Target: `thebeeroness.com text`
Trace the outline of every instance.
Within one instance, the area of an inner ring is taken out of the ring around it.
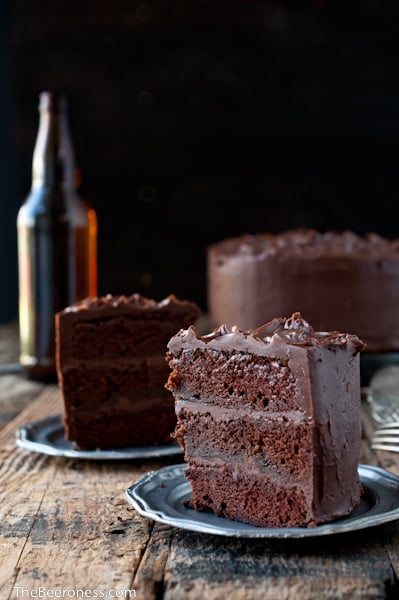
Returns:
[[[4,587],[0,589],[0,596],[5,597],[25,599],[50,599],[54,598],[83,600],[98,599],[109,599],[128,600],[136,598],[136,591],[133,589],[102,589],[104,588],[95,589],[75,588],[63,589],[58,588],[54,589],[48,589],[43,586],[29,589],[22,586],[15,585],[11,587]]]

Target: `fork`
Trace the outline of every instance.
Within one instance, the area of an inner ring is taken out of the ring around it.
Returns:
[[[399,421],[390,421],[392,422],[387,422],[379,426],[374,433],[372,440],[371,446],[373,449],[390,451],[393,452],[399,452]]]

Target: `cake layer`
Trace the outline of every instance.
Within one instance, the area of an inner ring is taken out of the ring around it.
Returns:
[[[178,421],[173,436],[185,450],[186,459],[193,465],[202,465],[204,461],[210,465],[221,460],[232,460],[238,463],[260,468],[267,467],[278,477],[299,481],[312,476],[314,456],[313,449],[313,437],[314,423],[297,410],[283,415],[276,413],[267,414],[263,411],[253,411],[230,409],[210,408],[198,403],[177,401],[176,406]]]
[[[359,490],[356,486],[348,496],[331,495],[329,505],[320,512],[313,510],[312,495],[303,485],[296,485],[294,481],[288,486],[286,480],[273,479],[267,471],[255,473],[232,462],[225,462],[221,465],[189,466],[185,469],[185,475],[189,481],[192,491],[191,507],[200,511],[211,511],[220,516],[262,527],[311,527],[348,515],[359,501]]]
[[[71,331],[70,352],[74,359],[110,359],[144,355],[161,352],[164,348],[165,341],[178,330],[178,326],[171,327],[170,323],[166,324],[154,319],[137,320],[137,316],[124,316],[104,318],[89,322],[77,322]]]
[[[191,505],[198,511],[209,510],[220,516],[262,527],[314,526],[316,523],[311,508],[311,501],[302,487],[297,485],[287,486],[285,481],[280,484],[276,482],[272,483],[270,476],[266,472],[255,474],[234,464],[226,462],[220,466],[210,465],[185,468],[185,475],[190,483],[192,491]]]
[[[399,240],[387,240],[375,234],[359,236],[351,232],[334,232],[320,233],[313,230],[293,230],[276,235],[268,234],[247,235],[223,240],[208,247],[208,304],[212,326],[226,325],[230,327],[236,325],[243,329],[252,329],[278,315],[289,315],[298,310],[311,322],[315,330],[322,331],[340,330],[358,335],[367,345],[367,352],[399,351]]]
[[[59,360],[62,364],[69,360],[121,359],[165,353],[165,348],[168,341],[181,327],[186,327],[195,322],[199,315],[199,311],[195,305],[186,301],[178,301],[173,295],[158,303],[135,293],[131,297],[109,295],[101,298],[90,298],[67,308],[55,318],[58,323],[58,334],[62,342],[59,347]]]
[[[171,433],[176,423],[173,397],[165,389],[162,383],[166,380],[162,376],[150,386],[145,377],[145,370],[141,373],[142,377],[137,377],[137,373],[133,369],[101,366],[96,368],[70,368],[63,374],[63,386],[68,399],[68,405],[64,415],[65,437],[76,444],[78,448],[110,448],[152,445],[171,443]]]
[[[65,435],[78,449],[115,448],[142,446],[150,446],[168,444],[172,443],[171,433],[176,421],[174,410],[169,397],[152,397],[150,403],[143,405],[132,405],[122,410],[119,406],[112,410],[112,403],[108,410],[105,406],[99,413],[88,413],[70,410],[66,419],[64,418]]]
[[[274,356],[257,358],[257,369],[249,369],[253,361],[253,356],[249,354],[233,352],[227,349],[223,353],[209,349],[205,356],[199,349],[187,350],[179,357],[179,385],[175,393],[177,398],[195,398],[197,402],[210,403],[218,406],[239,407],[246,406],[253,409],[290,410],[296,409],[298,401],[296,396],[295,377],[288,365],[288,358],[279,359]],[[174,387],[172,377],[168,385]],[[230,384],[226,385],[226,375]]]
[[[117,365],[117,363],[109,364],[104,363],[85,365],[73,366],[65,370],[62,376],[62,384],[64,393],[68,398],[68,408],[79,406],[80,410],[102,411],[102,403],[108,404],[118,398],[120,402],[129,404],[146,395],[154,393],[163,397],[171,397],[164,387],[168,372],[164,358],[161,365],[158,360],[145,359],[140,361],[136,360],[128,364]]]
[[[110,389],[106,395],[103,393],[96,393],[94,385],[89,384],[84,388],[89,392],[93,390],[90,400],[84,401],[82,392],[71,393],[70,400],[68,407],[68,417],[76,411],[84,415],[100,415],[114,413],[119,411],[130,414],[135,414],[144,410],[153,411],[159,408],[159,403],[161,398],[165,404],[170,404],[170,395],[163,389],[159,387],[151,390],[147,389],[138,389],[131,391],[127,389],[121,392],[116,392]],[[158,406],[154,406],[153,398],[157,399]],[[73,386],[75,380],[70,379]]]

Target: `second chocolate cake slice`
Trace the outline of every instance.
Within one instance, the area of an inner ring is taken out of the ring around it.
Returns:
[[[88,298],[69,307],[56,315],[56,363],[64,410],[65,436],[80,449],[113,448],[158,445],[172,442],[171,435],[176,422],[173,397],[164,387],[169,371],[165,358],[167,342],[179,329],[195,323],[201,311],[195,303],[179,300],[172,294],[160,302],[135,294],[128,297],[107,295],[99,298]]]

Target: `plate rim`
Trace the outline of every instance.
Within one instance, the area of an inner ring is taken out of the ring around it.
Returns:
[[[142,516],[155,521],[186,530],[235,538],[257,538],[300,539],[352,532],[387,523],[399,519],[399,476],[386,470],[381,467],[359,463],[358,467],[359,477],[363,484],[367,483],[371,487],[371,483],[378,478],[386,481],[398,488],[398,497],[396,505],[393,509],[372,516],[362,515],[350,522],[350,515],[342,519],[320,525],[313,528],[298,527],[276,528],[263,528],[217,516],[212,513],[199,513],[203,517],[208,514],[211,522],[199,521],[197,517],[198,513],[193,510],[190,518],[170,516],[159,510],[151,509],[147,500],[143,501],[139,493],[140,488],[159,479],[160,475],[168,475],[174,471],[178,471],[178,477],[167,477],[175,486],[184,484],[189,487],[189,483],[182,472],[188,463],[181,463],[162,467],[157,470],[150,471],[141,477],[125,490],[125,498]],[[227,528],[222,526],[226,521],[235,528]]]
[[[154,446],[140,446],[128,448],[111,449],[83,450],[74,449],[72,442],[65,440],[68,445],[66,448],[62,448],[48,441],[39,441],[32,436],[32,432],[35,430],[40,432],[47,429],[49,434],[54,433],[64,428],[62,422],[62,414],[56,414],[38,420],[30,421],[19,427],[16,431],[16,442],[18,446],[24,449],[47,455],[69,458],[96,460],[124,460],[148,458],[156,458],[184,453],[176,441],[166,445]]]

